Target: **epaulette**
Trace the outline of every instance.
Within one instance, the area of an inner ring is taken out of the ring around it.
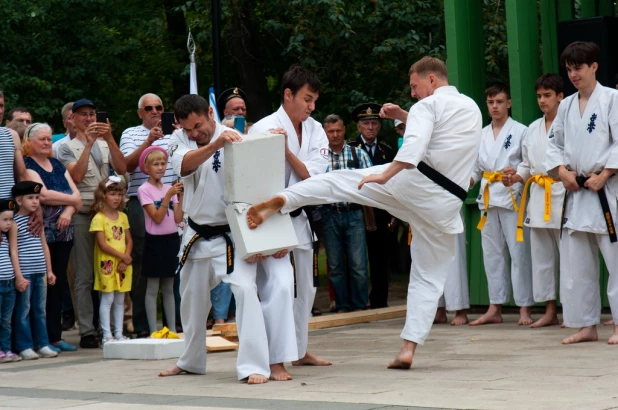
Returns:
[[[380,145],[383,145],[388,148],[392,150],[393,148],[388,144],[382,141],[378,141],[379,146]]]

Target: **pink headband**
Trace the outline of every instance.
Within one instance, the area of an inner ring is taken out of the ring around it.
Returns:
[[[168,159],[168,154],[166,150],[159,146],[151,146],[147,148],[141,153],[139,160],[139,167],[142,173],[147,174],[145,167],[145,161],[148,155],[152,152],[156,150],[161,151],[165,156],[166,162]]]

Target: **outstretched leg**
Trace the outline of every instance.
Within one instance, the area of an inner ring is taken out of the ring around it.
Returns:
[[[268,200],[253,206],[248,209],[247,214],[247,222],[250,229],[255,229],[265,221],[268,217],[282,209],[286,202],[286,197],[279,195],[277,195]]]

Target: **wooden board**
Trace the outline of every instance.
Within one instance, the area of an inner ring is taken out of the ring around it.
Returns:
[[[231,342],[220,336],[212,336],[206,338],[206,348],[207,352],[227,351],[238,350],[238,343]]]
[[[336,327],[383,320],[405,317],[406,315],[406,305],[397,306],[377,309],[336,314],[313,317],[309,319],[309,330],[313,330]]]
[[[215,324],[212,329],[212,331],[220,333],[218,334],[223,337],[228,339],[231,338],[237,338],[238,335],[237,330],[236,323],[226,323],[222,324]]]

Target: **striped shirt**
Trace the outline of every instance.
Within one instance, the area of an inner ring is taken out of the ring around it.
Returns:
[[[0,199],[8,199],[12,198],[11,189],[15,183],[14,172],[15,147],[13,137],[10,131],[5,127],[0,127]]]
[[[330,163],[327,172],[338,170],[351,169],[362,169],[371,167],[372,165],[370,158],[367,152],[360,148],[351,146],[344,142],[342,150],[337,155],[329,146],[329,157]],[[358,161],[358,165],[354,160],[354,156],[352,154],[352,149],[356,150],[356,156]],[[350,203],[342,202],[338,202],[337,205],[342,206],[348,205]]]
[[[119,148],[125,157],[131,154],[140,147],[149,135],[150,131],[142,125],[126,129],[121,136]],[[138,165],[135,170],[129,173],[130,179],[127,194],[130,197],[137,197],[137,190],[149,178],[147,174],[142,173]],[[161,181],[164,184],[173,185],[177,178],[173,170],[171,163],[168,161],[167,169]],[[167,135],[157,140],[151,145],[155,146],[159,146],[168,151],[168,146],[171,135]]]
[[[43,274],[47,272],[47,267],[42,245],[41,238],[30,234],[28,230],[28,224],[29,216],[16,214],[14,217],[15,222],[18,228],[17,242],[20,267],[23,275]]]
[[[13,266],[10,259],[9,249],[8,238],[6,234],[2,233],[1,236],[2,241],[0,244],[0,280],[9,280],[15,277]]]

